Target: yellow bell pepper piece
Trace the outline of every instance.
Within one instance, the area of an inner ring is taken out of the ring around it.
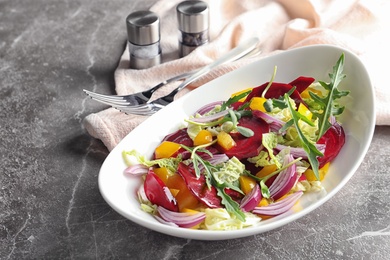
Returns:
[[[236,144],[236,143],[230,135],[230,134],[227,133],[223,131],[222,131],[218,133],[217,138],[217,142],[223,149],[228,150],[235,146]]]
[[[277,166],[274,164],[270,165],[267,165],[262,168],[256,175],[256,177],[261,178],[265,177],[270,174],[276,171],[277,170]]]
[[[179,191],[171,194],[175,195],[174,196],[177,202],[179,209],[180,213],[181,212],[185,209],[196,209],[198,206],[199,202],[197,198],[192,193],[188,188],[184,180],[179,174],[176,173],[169,177],[169,178],[166,185],[170,190],[174,189]]]
[[[240,187],[242,191],[246,194],[247,194],[255,187],[256,183],[256,181],[252,178],[248,176],[241,175],[239,178]]]
[[[302,92],[300,94],[302,98],[311,98],[309,92],[314,92],[312,93],[316,94],[321,97],[322,96],[322,92],[319,90],[317,90],[309,87],[307,88]]]
[[[264,198],[262,198],[258,204],[259,207],[268,206],[269,204],[269,203],[268,199]]]
[[[170,176],[171,175],[166,167],[160,167],[162,168],[157,168],[153,169],[154,173],[164,182],[165,185],[167,183],[168,179]]]
[[[194,146],[197,146],[207,144],[212,142],[213,140],[213,138],[211,132],[207,130],[201,130],[196,136],[194,139]]]
[[[155,155],[156,159],[166,158],[170,158],[173,155],[181,148],[180,145],[180,144],[168,141],[163,141],[155,150]]]
[[[169,189],[171,193],[175,198],[177,196],[180,191],[181,190],[171,188]]]
[[[312,118],[312,114],[310,110],[302,103],[300,103],[298,108],[298,112],[302,115],[306,117],[307,119],[311,120]]]
[[[242,90],[232,94],[231,97],[232,98],[246,92],[250,90],[252,90],[252,88],[248,88],[243,90]],[[241,102],[245,100],[247,98],[245,97],[241,99],[238,101],[242,101]]]
[[[264,108],[264,104],[267,100],[266,98],[262,97],[253,97],[251,100],[250,104],[250,108],[253,110],[258,110],[264,112],[266,112],[266,109]]]
[[[327,173],[329,168],[330,162],[327,162],[323,167],[319,169],[319,175],[320,181],[322,181]],[[303,173],[308,181],[317,181],[317,178],[316,178],[313,170],[312,169],[308,169]]]
[[[199,213],[199,211],[192,209],[185,208],[181,211],[184,213],[188,213],[193,214]]]

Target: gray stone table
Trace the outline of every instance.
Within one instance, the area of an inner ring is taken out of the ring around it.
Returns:
[[[149,0],[118,1],[89,0],[67,1],[63,0],[43,1],[1,0],[0,5],[0,225],[0,259],[387,259],[390,254],[390,174],[390,127],[376,127],[374,139],[366,157],[354,176],[340,192],[321,207],[301,219],[270,232],[240,239],[208,242],[175,238],[152,231],[137,225],[118,214],[107,205],[100,194],[97,183],[98,171],[108,152],[101,142],[90,137],[83,128],[81,122],[86,115],[102,110],[105,106],[88,100],[82,93],[83,88],[99,90],[108,93],[114,93],[113,73],[124,47],[126,37],[124,18],[132,11],[149,7],[155,1]]]

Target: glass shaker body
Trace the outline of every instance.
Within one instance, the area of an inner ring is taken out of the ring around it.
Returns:
[[[209,41],[209,9],[207,3],[200,1],[183,1],[176,8],[177,12],[177,16],[179,31],[179,53],[181,57],[188,55],[191,52],[198,47],[208,43]]]
[[[150,11],[138,11],[130,14],[126,19],[128,42],[130,57],[130,68],[137,69],[146,69],[161,63],[160,31],[160,24],[159,17],[154,13]]]

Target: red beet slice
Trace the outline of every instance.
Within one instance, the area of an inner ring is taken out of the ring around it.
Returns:
[[[228,150],[225,150],[221,147],[217,145],[216,146],[221,152],[226,154],[230,158],[234,156],[240,160],[251,157],[257,156],[260,150],[262,143],[262,133],[269,133],[269,125],[263,120],[259,118],[253,117],[242,117],[239,121],[239,126],[245,127],[251,129],[254,133],[254,135],[250,137],[244,137],[239,133],[231,134],[233,138],[237,145]]]
[[[149,171],[147,175],[146,176],[144,184],[144,189],[146,196],[150,202],[156,205],[161,206],[169,210],[177,212],[178,210],[178,206],[176,201],[174,197],[171,195],[169,190],[163,182],[153,171]]]
[[[336,123],[331,126],[319,140],[317,143],[326,145],[325,149],[324,156],[318,158],[320,168],[322,167],[328,162],[332,161],[339,153],[345,142],[345,133],[343,128],[340,124]]]
[[[191,138],[189,136],[186,128],[185,128],[178,130],[175,132],[164,137],[163,141],[169,141],[185,145],[190,147],[193,146],[193,142]]]
[[[270,87],[266,93],[265,98],[278,98],[282,96],[286,93],[290,91],[293,87],[297,87],[296,88],[291,95],[291,98],[298,104],[302,103],[303,101],[300,95],[300,93],[304,91],[309,85],[313,83],[315,79],[310,77],[305,77],[301,76],[289,83],[284,83],[272,82]],[[253,88],[252,92],[248,95],[245,101],[250,101],[254,97],[260,97],[270,82],[267,82],[257,87]]]
[[[193,194],[195,196],[203,203],[207,206],[211,208],[218,208],[222,207],[221,204],[221,199],[217,196],[217,192],[216,188],[212,186],[210,190],[206,183],[205,176],[201,174],[199,178],[197,178],[194,172],[194,170],[183,163],[179,163],[178,172],[185,182],[188,188]]]
[[[315,79],[311,77],[307,77],[301,76],[299,77],[288,84],[294,87],[296,87],[296,90],[299,92],[297,93],[301,93],[309,87],[315,80]]]
[[[273,82],[270,87],[266,93],[265,98],[278,98],[282,96],[293,88],[290,84]],[[267,86],[268,82],[257,87],[253,88],[252,92],[248,95],[244,102],[249,101],[254,97],[261,97],[263,92]],[[290,97],[298,104],[303,102],[301,97],[297,90],[294,90]]]

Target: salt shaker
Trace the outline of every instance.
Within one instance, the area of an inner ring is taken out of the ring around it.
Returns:
[[[186,56],[196,48],[209,42],[209,9],[207,3],[200,1],[195,1],[192,0],[188,1],[184,1],[177,5],[176,9],[177,13],[178,26],[179,30],[179,53],[181,57]]]
[[[160,21],[158,16],[154,13],[150,11],[137,11],[128,15],[126,19],[128,42],[130,57],[130,68],[137,69],[145,69],[161,63],[160,29]]]

